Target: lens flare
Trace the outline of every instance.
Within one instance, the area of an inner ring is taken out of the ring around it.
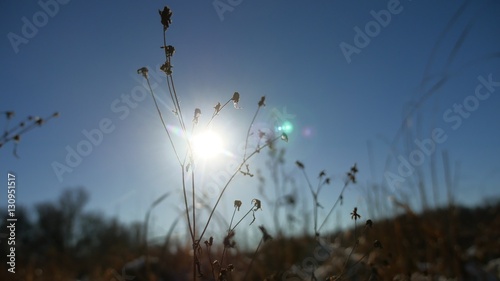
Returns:
[[[216,133],[212,131],[205,131],[193,136],[192,140],[193,152],[196,157],[200,157],[206,159],[212,158],[222,153],[223,151],[223,143],[222,139]]]
[[[283,132],[287,134],[290,134],[293,130],[293,124],[291,122],[287,121],[286,121],[280,126],[279,126],[276,128],[278,132]]]

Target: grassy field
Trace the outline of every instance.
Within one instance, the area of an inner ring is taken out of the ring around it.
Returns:
[[[216,237],[212,241],[208,238],[199,251],[200,271],[203,275],[199,280],[304,280],[378,280],[498,280],[500,276],[500,202],[469,208],[455,206],[415,213],[401,205],[402,213],[392,218],[379,221],[368,221],[357,218],[357,227],[319,236],[305,235],[290,237],[285,234],[269,233],[263,227],[262,240],[257,250],[241,250],[238,244],[232,245],[233,237],[241,234],[235,230],[234,236]],[[66,190],[58,202],[39,204],[36,209],[36,220],[30,220],[26,213],[21,210],[18,216],[20,223],[17,227],[16,269],[15,280],[104,280],[191,280],[192,250],[190,245],[166,241],[149,245],[149,255],[146,255],[142,224],[124,225],[115,220],[82,211],[86,196],[83,189]],[[0,271],[2,280],[12,280],[12,275],[7,273],[5,261]],[[8,243],[2,243],[2,257],[8,254]],[[347,214],[352,218],[356,218],[353,213]]]

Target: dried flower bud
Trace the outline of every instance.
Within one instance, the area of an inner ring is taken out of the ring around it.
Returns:
[[[265,106],[265,96],[262,96],[259,102],[258,103],[259,108],[260,107]]]
[[[254,199],[252,200],[252,204],[253,204],[255,208],[254,207],[254,211],[257,211],[258,209],[262,209],[261,206],[261,201],[258,199]]]
[[[238,200],[235,200],[234,203],[234,207],[237,208],[238,212],[239,211],[241,206],[242,206],[242,201]]]
[[[351,167],[350,172],[347,173],[348,179],[350,181],[353,183],[356,183],[356,174],[358,171],[356,164],[355,163],[353,167]]]
[[[238,105],[240,98],[240,94],[238,92],[234,92],[233,97],[231,99],[233,102],[235,108],[239,108]]]
[[[201,115],[201,110],[198,108],[196,108],[194,112],[194,117],[193,122],[194,124],[198,124],[200,115]]]
[[[283,141],[288,142],[288,137],[286,133],[282,133],[281,138]]]
[[[175,48],[171,45],[169,45],[165,47],[164,46],[167,57],[172,57],[175,52]]]
[[[302,162],[298,161],[296,161],[296,165],[301,169],[304,169],[304,166]]]
[[[352,211],[351,214],[351,219],[357,220],[357,219],[361,217],[357,212],[357,207],[354,207],[353,213]]]
[[[227,270],[226,268],[221,268],[221,271],[220,269],[218,280],[226,280]]]
[[[167,75],[171,75],[172,73],[172,67],[173,67],[169,61],[167,61],[160,67],[160,71],[161,70],[167,74]]]
[[[355,163],[353,167],[351,167],[351,171],[354,175],[355,174],[358,172],[357,166]]]
[[[235,245],[236,244],[235,241],[231,241],[231,237],[232,239],[235,235],[235,233],[234,231],[230,231],[225,237],[223,241],[223,243],[224,247],[229,248],[233,248]]]
[[[370,219],[367,220],[365,225],[368,227],[372,228],[373,224],[372,220]]]
[[[147,67],[143,67],[139,69],[138,68],[137,73],[141,75],[145,78],[147,79],[148,77],[148,69]]]
[[[260,225],[262,226],[259,226],[259,228],[261,231],[263,235],[263,241],[265,242],[269,240],[272,240],[273,238],[267,231],[264,226]]]
[[[215,114],[219,114],[218,113],[221,109],[221,105],[219,101],[215,107],[214,105],[215,113]]]
[[[348,179],[348,180],[352,182],[352,183],[356,183],[356,179],[355,174],[351,173],[353,172],[349,172],[347,173]]]
[[[164,31],[166,31],[171,23],[172,21],[171,22],[172,11],[168,8],[170,7],[165,6],[163,10],[159,10],[159,13],[161,17],[161,22],[163,26]]]

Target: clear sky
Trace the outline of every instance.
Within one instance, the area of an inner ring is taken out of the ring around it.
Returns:
[[[287,149],[287,171],[296,174],[305,196],[310,196],[293,162],[301,160],[312,179],[324,168],[334,179],[332,187],[325,190],[321,200],[327,207],[338,195],[345,172],[356,162],[360,171],[357,185],[347,189],[344,211],[349,212],[353,205],[365,209],[366,195],[375,183],[397,198],[403,193],[413,199],[417,194],[407,174],[409,166],[422,168],[426,186],[430,188],[431,169],[436,171],[441,201],[446,197],[442,152],[448,153],[455,200],[464,204],[480,204],[483,199],[499,196],[500,168],[499,128],[500,88],[500,1],[494,1],[235,1],[94,1],[42,0],[37,1],[4,1],[0,2],[1,111],[12,110],[16,112],[14,123],[29,115],[47,116],[58,110],[62,116],[22,136],[18,149],[19,160],[12,155],[13,144],[9,143],[0,149],[0,165],[4,180],[0,206],[6,207],[6,171],[14,171],[18,178],[18,204],[32,206],[38,202],[55,199],[64,188],[82,186],[89,190],[91,198],[88,208],[124,221],[141,220],[149,205],[164,192],[175,192],[154,212],[158,234],[167,222],[178,215],[180,182],[179,170],[150,96],[143,95],[143,78],[136,73],[138,68],[146,66],[155,74],[164,61],[160,18],[157,11],[167,4],[173,11],[173,22],[167,33],[167,43],[177,48],[173,58],[175,84],[188,122],[195,107],[202,109],[201,124],[208,120],[216,103],[228,100],[236,90],[241,94],[240,109],[226,108],[213,123],[226,144],[227,153],[198,166],[200,190],[216,181],[209,175],[228,169],[226,164],[242,155],[234,149],[241,144],[260,97],[266,95],[266,106],[257,119],[256,127],[274,130],[279,125],[272,113],[278,112],[293,125],[289,143],[278,144]],[[238,177],[221,206],[221,213],[232,209],[232,201],[239,198],[248,206],[252,198],[259,198],[258,180]],[[96,129],[105,130],[86,155],[68,172],[56,174],[53,163],[67,164],[68,149],[75,149]],[[165,102],[161,104],[170,126],[177,127],[167,96],[165,79],[156,74],[157,92]],[[263,206],[262,221],[271,210]],[[4,114],[0,120],[3,126],[6,122]],[[257,160],[251,167],[262,165]],[[266,154],[256,157],[265,160]]]

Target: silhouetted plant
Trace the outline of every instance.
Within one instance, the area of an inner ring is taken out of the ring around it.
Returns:
[[[56,112],[46,118],[42,118],[37,116],[29,116],[19,122],[11,127],[10,124],[15,115],[15,111],[5,111],[0,113],[5,115],[6,121],[4,132],[0,138],[0,149],[6,144],[10,142],[14,142],[13,154],[17,158],[19,158],[17,151],[17,145],[21,140],[21,136],[37,127],[41,127],[43,125],[51,119],[59,116],[59,112]]]
[[[170,130],[166,125],[165,119],[159,106],[154,92],[149,81],[148,70],[145,66],[136,71],[145,78],[161,122],[167,135],[180,168],[185,213],[191,239],[193,254],[193,280],[197,280],[197,277],[202,276],[199,254],[201,250],[200,242],[203,238],[222,197],[226,190],[237,174],[241,173],[246,176],[253,176],[250,170],[248,160],[261,151],[265,147],[273,148],[275,141],[281,139],[288,142],[288,137],[285,133],[277,136],[263,134],[259,131],[259,141],[256,147],[253,151],[249,151],[249,141],[253,125],[261,108],[265,106],[265,96],[261,97],[257,104],[257,109],[249,125],[245,140],[244,154],[239,165],[225,184],[209,214],[208,218],[200,232],[197,226],[197,221],[196,208],[192,207],[196,205],[195,174],[195,165],[196,158],[193,151],[193,147],[186,124],[183,113],[183,109],[180,105],[180,100],[174,84],[172,58],[175,52],[175,48],[171,45],[167,45],[166,33],[172,22],[172,12],[167,6],[159,11],[163,28],[163,47],[165,54],[165,61],[160,68],[166,74],[169,95],[174,108],[173,112],[181,129],[182,135],[182,141],[187,147],[184,158],[179,153],[178,145],[173,141]],[[233,102],[234,108],[239,109],[240,96],[240,92],[234,92],[231,98],[226,101],[222,106],[219,101],[214,107],[214,111],[211,117],[207,123],[207,128],[215,118],[225,107],[229,102]],[[229,242],[230,238],[234,235],[234,228],[250,213],[254,214],[260,207],[260,200],[254,199],[252,202],[254,206],[243,217],[232,229],[230,228],[224,240],[225,249],[228,246],[234,246],[233,242]],[[195,108],[193,116],[191,134],[199,124],[202,112],[199,108]],[[191,183],[190,199],[187,189],[187,181],[188,177]],[[222,263],[218,274],[221,275],[223,270],[227,271],[227,267],[222,267]],[[205,245],[211,248],[211,243]],[[255,214],[253,216],[252,224],[255,219]],[[212,265],[212,274],[215,271]]]
[[[353,166],[347,174],[347,178],[344,182],[344,185],[340,193],[332,207],[320,226],[318,228],[318,208],[323,208],[318,199],[319,194],[324,186],[330,184],[331,180],[329,177],[326,177],[326,171],[324,170],[320,171],[318,178],[318,185],[314,189],[305,170],[305,166],[302,162],[297,160],[295,163],[298,168],[302,171],[313,200],[314,228],[313,228],[315,236],[318,237],[320,229],[323,227],[327,220],[330,215],[339,202],[342,202],[343,198],[343,194],[345,190],[349,183],[356,183],[356,175],[358,171],[356,164]]]

